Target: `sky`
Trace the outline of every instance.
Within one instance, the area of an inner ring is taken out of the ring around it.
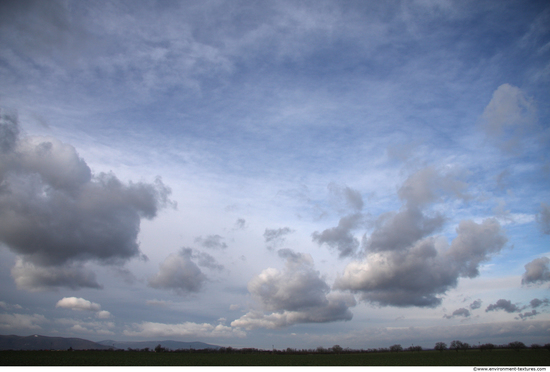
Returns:
[[[438,342],[543,344],[550,342],[550,9],[546,1],[104,1],[1,1],[0,12],[0,333],[125,341],[158,340],[200,341],[223,346],[286,349],[340,346],[357,349],[417,345],[430,349]]]

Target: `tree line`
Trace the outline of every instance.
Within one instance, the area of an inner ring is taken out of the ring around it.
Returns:
[[[128,348],[127,351],[153,352],[208,353],[238,353],[242,354],[259,353],[292,354],[343,354],[366,353],[401,352],[418,352],[430,349],[424,349],[420,346],[416,346],[412,345],[405,348],[398,344],[394,344],[387,348],[378,348],[358,349],[344,348],[339,345],[335,345],[329,348],[320,346],[315,349],[304,349],[292,348],[267,350],[254,348],[241,348],[223,347],[216,349],[182,349],[172,350],[164,347],[159,344],[153,349],[148,348],[138,349],[134,349]],[[518,351],[522,349],[545,349],[550,351],[550,343],[543,345],[533,344],[528,347],[522,341],[516,341],[501,345],[496,345],[489,343],[473,345],[458,340],[454,340],[448,345],[444,342],[437,342],[433,349],[440,352],[447,351],[456,351],[456,352],[469,350],[490,351],[494,349],[512,349]]]

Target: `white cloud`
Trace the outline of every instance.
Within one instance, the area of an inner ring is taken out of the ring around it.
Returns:
[[[263,310],[270,312],[270,314],[253,310],[231,323],[232,326],[250,329],[261,328],[274,328],[285,327],[299,323],[321,323],[352,319],[353,315],[348,308],[356,305],[354,297],[348,294],[330,293],[329,287],[318,272],[314,270],[312,257],[308,254],[296,253],[288,249],[283,249],[278,251],[279,256],[286,259],[286,265],[284,271],[270,268],[264,270],[249,282],[248,289],[254,299],[259,303]]]
[[[246,336],[245,332],[239,329],[226,326],[220,324],[216,325],[206,323],[198,324],[200,323],[187,322],[175,324],[170,324],[150,322],[143,322],[133,324],[123,332],[124,336],[150,338],[167,337],[193,337],[197,338],[206,337],[219,337],[230,338],[237,337],[241,338]]]
[[[96,312],[100,311],[101,307],[99,304],[86,300],[82,298],[72,297],[65,297],[57,302],[56,307],[66,308],[74,310],[83,311],[83,310]]]
[[[191,259],[191,251],[184,249],[176,254],[170,254],[160,265],[159,272],[148,280],[149,286],[153,288],[166,289],[170,289],[181,295],[199,291],[207,280],[207,277]]]
[[[0,328],[6,332],[11,331],[38,330],[43,328],[39,325],[48,322],[48,321],[43,315],[37,314],[30,315],[24,314],[14,314],[0,314]]]

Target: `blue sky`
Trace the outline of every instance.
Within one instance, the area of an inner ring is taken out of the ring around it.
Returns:
[[[123,2],[24,1],[2,2],[0,14],[0,102],[1,111],[0,227],[0,333],[5,334],[38,334],[92,339],[200,341],[232,347],[383,347],[398,343],[432,347],[438,341],[547,343],[550,329],[549,301],[550,165],[549,151],[550,7],[543,1],[456,2],[436,0],[392,2],[281,1]]]

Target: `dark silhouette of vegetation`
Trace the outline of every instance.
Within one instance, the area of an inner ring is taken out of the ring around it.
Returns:
[[[526,348],[526,346],[523,342],[517,341],[516,341],[509,343],[508,347],[517,351],[519,351]]]
[[[129,348],[125,350],[112,348],[108,349],[97,349],[79,350],[83,351],[120,352],[133,352],[148,353],[152,352],[161,353],[195,353],[238,354],[343,354],[383,353],[412,352],[419,352],[424,350],[421,346],[410,346],[405,349],[399,344],[395,344],[388,347],[361,349],[352,349],[348,347],[344,348],[339,345],[335,345],[329,348],[320,346],[315,349],[310,349],[288,348],[280,350],[276,349],[268,350],[253,348],[244,348],[240,349],[231,347],[210,348],[202,349],[185,348],[173,350],[159,344],[153,349],[148,348],[136,349]],[[517,351],[524,349],[542,350],[543,349],[550,351],[550,343],[542,345],[532,344],[529,348],[522,341],[516,341],[501,345],[496,345],[489,343],[471,346],[469,343],[453,339],[448,348],[446,342],[437,342],[432,350],[442,352],[448,350],[461,351],[466,351],[470,349],[484,351],[491,351],[495,349],[511,349]],[[37,351],[55,351],[52,349],[43,349]],[[65,351],[77,351],[70,347]]]
[[[343,350],[343,348],[339,345],[335,345],[332,347],[332,351],[335,353],[339,353],[338,354],[342,352]]]
[[[447,344],[443,342],[437,342],[435,345],[434,350],[437,350],[441,352],[444,350],[447,350]]]
[[[390,346],[390,351],[393,352],[399,352],[403,351],[403,347],[399,344],[395,344],[395,345]]]
[[[487,343],[479,346],[480,351],[488,350],[491,351],[495,348],[495,345],[491,343]]]

